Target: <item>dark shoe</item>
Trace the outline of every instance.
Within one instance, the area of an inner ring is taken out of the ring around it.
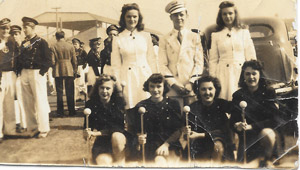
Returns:
[[[18,122],[18,124],[16,124],[16,132],[18,133],[22,133],[21,130],[21,126]]]
[[[0,138],[0,142],[1,144],[4,140],[4,137]]]
[[[72,112],[71,113],[70,111],[69,116],[76,116],[77,112],[76,114],[76,111]]]

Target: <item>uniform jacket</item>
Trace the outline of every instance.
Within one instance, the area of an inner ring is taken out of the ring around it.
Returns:
[[[256,60],[256,55],[253,42],[248,29],[238,29],[234,28],[230,30],[226,27],[219,32],[212,33],[212,42],[210,51],[209,66],[209,74],[212,76],[217,77],[220,81],[222,88],[221,92],[219,97],[229,101],[233,100],[232,99],[232,95],[238,88],[238,83],[240,76],[242,66],[244,62],[252,59]]]
[[[92,67],[94,72],[96,76],[99,76],[100,74],[99,69],[98,71],[98,67],[101,67],[100,53],[97,53],[95,52],[91,49],[88,54],[87,57],[87,63],[90,64],[88,65]]]
[[[10,37],[6,43],[1,43],[1,39],[0,42],[0,71],[16,71],[17,58],[19,54],[18,53],[18,47],[16,42]]]
[[[75,48],[70,44],[63,40],[59,40],[58,42],[54,44],[54,45],[51,49],[52,54],[53,72],[53,77],[74,77],[74,75],[77,71],[77,61],[76,57]]]
[[[160,41],[159,50],[159,58],[160,70],[163,75],[167,77],[167,82],[172,86],[175,82],[182,85],[186,85],[190,82],[192,83],[202,74],[204,62],[201,41],[198,35],[189,30],[185,29],[182,30],[182,34],[183,38],[181,45],[177,39],[178,33],[175,29],[169,33]]]
[[[24,40],[21,45],[21,52],[20,56],[18,60],[18,72],[20,72],[23,68],[28,69],[40,69],[40,72],[43,74],[47,72],[50,66],[51,67],[52,66],[52,62],[50,49],[48,45],[47,41],[36,35],[34,37],[29,40],[27,39]]]
[[[86,59],[87,57],[87,53],[84,49],[80,48],[77,50],[75,50],[77,59],[77,62],[78,66],[83,65],[84,69],[85,68],[87,63]]]

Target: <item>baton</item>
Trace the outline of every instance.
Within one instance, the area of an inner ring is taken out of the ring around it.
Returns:
[[[138,110],[138,111],[141,115],[141,134],[143,137],[144,133],[144,122],[143,118],[146,111],[147,110],[143,107],[140,107]],[[145,145],[146,144],[142,143],[142,154],[143,164],[145,164]]]
[[[247,163],[246,154],[246,130],[243,130],[243,142],[244,140],[243,145],[244,145],[243,152],[244,159],[243,160],[245,165]],[[245,109],[247,106],[247,102],[243,101],[241,101],[239,105],[241,107],[242,111],[242,120],[245,124],[246,123],[245,114]]]
[[[89,115],[91,114],[91,110],[89,108],[85,108],[83,112],[85,114],[86,118],[86,130],[88,133],[89,127]],[[90,156],[91,148],[90,150],[91,145],[90,147],[90,141],[89,136],[87,136],[88,148],[88,163],[90,160]]]
[[[191,134],[187,133],[187,142],[188,156],[188,161],[190,164],[191,160],[191,156],[190,153],[191,155],[190,150],[190,135]],[[184,106],[183,111],[185,112],[186,126],[188,128],[189,128],[188,125],[188,115],[190,111],[190,107],[188,106]]]

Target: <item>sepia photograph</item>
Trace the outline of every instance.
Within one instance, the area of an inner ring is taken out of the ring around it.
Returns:
[[[53,169],[78,168],[82,169],[89,168],[165,168],[272,169],[299,169],[298,124],[298,98],[297,29],[297,0],[90,0],[0,0],[0,169],[19,168],[49,168]]]

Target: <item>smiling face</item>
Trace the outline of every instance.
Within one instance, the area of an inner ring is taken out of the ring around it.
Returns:
[[[199,95],[200,93],[202,103],[207,106],[211,105],[213,103],[216,91],[216,87],[215,89],[213,82],[204,82],[202,83],[201,84],[199,90]]]
[[[235,12],[234,7],[229,7],[222,9],[222,18],[226,27],[232,27],[235,19]]]
[[[139,18],[139,14],[137,10],[133,9],[129,10],[128,10],[125,15],[124,18],[125,16],[126,29],[132,31],[135,29],[138,23]]]
[[[98,91],[100,98],[101,102],[105,104],[109,102],[111,98],[112,92],[113,94],[113,89],[114,85],[113,81],[109,80],[111,81],[102,82],[104,83],[98,87]]]
[[[153,101],[162,101],[163,97],[164,88],[164,84],[163,82],[161,83],[157,83],[149,82],[149,92],[151,95],[152,102]]]
[[[244,72],[244,76],[245,82],[248,87],[249,88],[253,89],[257,89],[259,85],[260,73],[259,71],[254,69],[251,67],[247,67]]]
[[[187,12],[185,11],[180,11],[182,12],[175,13],[170,15],[170,19],[172,20],[174,28],[177,30],[181,30],[185,25],[185,22],[187,18]]]

